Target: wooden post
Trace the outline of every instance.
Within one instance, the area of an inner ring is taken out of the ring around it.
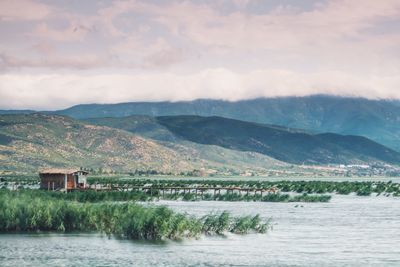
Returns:
[[[48,192],[50,189],[50,182],[48,180]]]
[[[54,180],[52,183],[52,189],[54,192]]]
[[[67,194],[67,174],[65,174],[64,181],[64,185],[65,191]]]

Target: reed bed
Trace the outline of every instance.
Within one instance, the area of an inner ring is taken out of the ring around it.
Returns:
[[[229,213],[212,214],[199,218],[187,214],[177,213],[164,206],[143,206],[133,202],[121,203],[104,202],[98,203],[81,203],[54,197],[50,194],[36,190],[26,190],[12,191],[1,189],[0,194],[0,231],[5,232],[32,231],[52,231],[61,232],[82,231],[86,232],[97,231],[122,238],[154,240],[173,239],[196,237],[202,234],[215,234],[220,235],[228,232],[241,234],[251,232],[265,233],[269,229],[270,223],[262,221],[259,216],[232,217]]]

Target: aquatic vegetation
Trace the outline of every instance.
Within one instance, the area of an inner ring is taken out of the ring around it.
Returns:
[[[161,197],[158,193],[158,199],[174,200],[191,201],[220,201],[235,202],[242,201],[277,202],[327,202],[331,199],[331,195],[310,195],[306,193],[299,195],[293,195],[278,193],[270,193],[262,195],[258,193],[259,194],[251,194],[227,193],[214,194],[208,193],[201,195],[197,195],[193,193],[182,193],[165,194]]]
[[[99,231],[107,234],[129,239],[147,239],[151,240],[170,239],[176,239],[188,237],[196,237],[202,234],[222,234],[226,232],[238,232],[237,222],[244,219],[240,217],[232,217],[226,211],[219,215],[209,215],[202,218],[198,218],[185,214],[177,213],[164,206],[143,206],[132,202],[124,203],[119,202],[81,203],[74,201],[67,201],[61,197],[57,199],[54,194],[50,194],[36,190],[27,190],[11,191],[2,189],[0,193],[0,231],[6,232],[15,231],[59,231],[63,232],[76,231]],[[253,219],[252,224],[239,228],[244,232],[253,231],[263,233],[269,228],[269,222],[263,222],[259,219]]]
[[[186,191],[162,193],[158,190],[153,189],[150,193],[150,190],[122,191],[97,191],[91,190],[70,192],[66,194],[62,192],[58,191],[32,190],[21,190],[27,195],[34,197],[51,198],[70,201],[95,203],[109,201],[107,202],[146,201],[151,201],[163,199],[168,200],[193,201],[228,201],[232,202],[241,201],[281,202],[328,202],[332,197],[328,195],[321,195],[304,193],[300,195],[292,195],[281,193],[269,193],[261,195],[261,193],[243,194],[228,192],[223,192],[215,194],[209,193],[198,194]]]
[[[141,191],[99,191],[88,190],[84,191],[73,191],[66,194],[61,192],[55,191],[51,191],[47,192],[43,191],[50,196],[55,198],[59,198],[72,201],[83,202],[90,202],[95,203],[93,202],[112,201],[149,201],[154,199],[155,195],[148,194],[147,192]]]

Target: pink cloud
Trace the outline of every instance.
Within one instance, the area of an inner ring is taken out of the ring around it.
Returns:
[[[51,40],[63,42],[68,42],[81,41],[93,30],[89,27],[78,23],[72,22],[69,26],[61,30],[56,30],[49,27],[47,23],[41,23],[36,26],[32,34],[36,38],[40,38],[46,40]]]
[[[360,36],[359,31],[368,27],[373,24],[375,19],[383,17],[395,17],[400,15],[400,2],[395,0],[379,1],[362,1],[334,0],[323,6],[317,6],[313,11],[297,12],[284,12],[279,8],[269,13],[258,15],[253,15],[240,12],[223,15],[208,6],[194,4],[186,2],[175,4],[162,9],[155,7],[150,11],[158,22],[169,27],[173,33],[187,37],[201,44],[232,47],[247,49],[255,48],[264,49],[280,49],[313,43],[335,41],[347,36]],[[196,14],[195,18],[192,14]]]
[[[116,84],[120,87],[119,95],[141,100],[151,99],[155,96],[168,100],[189,99],[200,97],[249,97],[294,94],[299,95],[311,93],[347,93],[364,94],[374,97],[400,96],[396,91],[400,84],[400,55],[398,51],[400,44],[400,32],[394,27],[389,31],[384,30],[387,21],[396,21],[388,26],[396,26],[400,17],[400,2],[396,0],[333,0],[305,9],[279,5],[264,13],[251,13],[246,10],[247,0],[235,1],[233,10],[223,10],[225,5],[195,1],[177,1],[154,3],[147,1],[116,1],[93,5],[93,10],[81,10],[77,7],[62,8],[61,2],[52,2],[52,7],[36,2],[24,0],[18,1],[0,1],[0,22],[8,23],[0,47],[0,68],[9,72],[24,73],[35,71],[52,74],[68,69],[69,73],[76,73],[78,77],[68,77],[69,85],[83,90],[85,85],[90,89],[92,83],[103,90],[101,101],[125,101],[112,94]],[[92,73],[149,73],[131,79],[127,76],[109,75],[100,75],[92,80],[81,77],[81,69]],[[54,85],[67,88],[54,78],[50,83],[40,83],[41,88],[49,87],[49,92]],[[33,88],[39,83],[31,77],[25,78]],[[145,92],[131,92],[133,84]],[[25,86],[16,82],[17,76],[10,85]],[[58,75],[59,80],[68,80],[64,76]]]
[[[51,13],[52,9],[48,6],[44,4],[35,1],[29,0],[2,0],[0,3],[0,21],[29,20],[40,20],[45,18]]]
[[[32,68],[38,68],[65,69],[63,68],[72,69],[89,69],[103,67],[107,66],[110,60],[106,57],[99,56],[94,54],[81,54],[78,56],[62,56],[58,54],[52,54],[48,54],[44,57],[34,58],[18,57],[0,54],[0,68],[7,69]]]

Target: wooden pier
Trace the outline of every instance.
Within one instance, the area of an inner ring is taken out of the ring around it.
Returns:
[[[254,195],[259,194],[263,197],[263,193],[278,193],[279,189],[275,187],[267,188],[254,188],[232,187],[211,187],[203,186],[183,187],[173,186],[175,187],[161,186],[150,186],[146,185],[142,186],[134,186],[126,184],[125,185],[105,184],[91,184],[88,188],[97,191],[143,191],[150,192],[151,195],[156,192],[158,192],[163,196],[166,194],[177,194],[181,193],[186,194],[191,194],[202,195],[206,192],[211,192],[215,195],[220,195],[221,191],[230,194],[237,193],[241,195],[243,194],[247,195],[252,194]]]

